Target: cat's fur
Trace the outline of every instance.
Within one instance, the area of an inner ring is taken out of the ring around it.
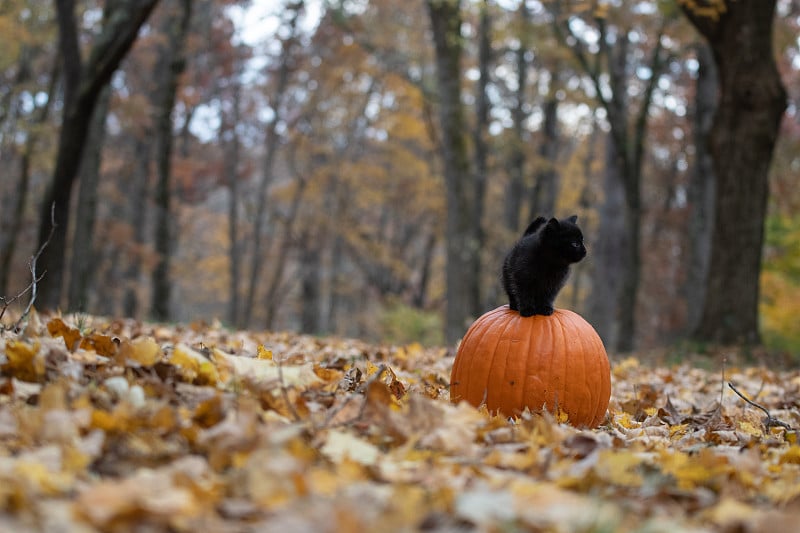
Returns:
[[[554,311],[553,303],[557,294],[564,285],[568,276],[570,264],[580,261],[586,254],[582,233],[577,224],[577,215],[560,220],[553,218],[547,220],[541,216],[532,221],[521,238],[510,251],[504,260],[502,272],[503,287],[508,295],[510,308],[518,312],[524,317],[535,315],[551,315]]]

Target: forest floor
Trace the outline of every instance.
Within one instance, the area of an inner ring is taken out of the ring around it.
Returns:
[[[612,358],[612,396],[606,420],[596,430],[576,429],[549,416],[527,415],[512,421],[463,404],[452,405],[447,394],[453,350],[367,344],[356,340],[226,330],[217,324],[158,325],[85,316],[32,315],[23,333],[0,332],[0,531],[80,532],[85,531],[331,532],[382,531],[793,531],[800,525],[800,372],[710,362],[708,371],[691,365],[648,365],[634,357]],[[746,402],[727,386],[728,382],[769,412]]]

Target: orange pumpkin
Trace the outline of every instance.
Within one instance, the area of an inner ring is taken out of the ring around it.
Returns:
[[[467,332],[458,349],[451,375],[450,397],[453,402],[464,400],[475,406],[485,404],[490,412],[517,417],[526,407],[533,411],[546,410],[566,414],[570,423],[577,426],[596,427],[604,418],[610,398],[610,365],[603,343],[593,327],[579,315],[569,310],[558,309],[550,316],[523,317],[517,312],[504,305],[485,314],[476,320]]]

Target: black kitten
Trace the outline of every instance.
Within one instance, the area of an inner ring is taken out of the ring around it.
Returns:
[[[581,231],[576,224],[577,215],[559,221],[554,217],[548,221],[543,217],[536,218],[528,227],[521,238],[514,246],[505,258],[502,275],[504,289],[508,295],[510,308],[518,312],[524,317],[535,315],[550,315],[554,312],[553,303],[557,294],[564,285],[569,273],[569,265],[580,261],[586,254]]]

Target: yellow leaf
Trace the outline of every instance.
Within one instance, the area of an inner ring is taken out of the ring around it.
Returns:
[[[751,422],[745,421],[738,421],[738,429],[743,432],[749,435],[756,437],[761,437],[763,434],[761,430],[753,425]]]
[[[719,526],[730,526],[723,529],[728,530],[729,528],[733,530],[750,529],[743,526],[747,519],[754,517],[755,509],[744,503],[729,497],[725,497],[715,506],[705,513],[710,521]]]
[[[633,452],[618,450],[600,450],[595,471],[600,478],[608,481],[616,485],[627,487],[637,487],[641,486],[643,479],[640,473],[635,470],[643,463],[643,458],[639,455]]]
[[[689,428],[689,424],[679,424],[675,425],[669,426],[669,433],[671,438],[682,436]]]
[[[45,356],[39,352],[40,345],[39,341],[31,345],[21,341],[10,340],[6,342],[5,350],[5,354],[8,361],[1,367],[3,372],[23,381],[34,382],[38,382],[43,380],[45,373]]]
[[[262,345],[258,345],[257,352],[257,358],[264,360],[273,360],[273,354],[271,350],[267,349]]]
[[[201,384],[210,384],[215,385],[220,381],[220,377],[216,364],[200,353],[184,344],[180,343],[175,346],[167,361],[176,366],[182,378],[190,382],[198,381]],[[218,358],[215,353],[215,360]]]
[[[556,414],[555,412],[555,418],[557,422],[561,424],[565,424],[569,422],[569,417],[568,413],[559,408],[558,409]]]
[[[633,357],[630,357],[623,360],[617,364],[613,366],[613,373],[615,377],[620,378],[624,378],[632,371],[638,369],[639,365],[639,360]]]
[[[379,367],[375,365],[370,361],[366,361],[366,377],[370,377],[376,373],[379,369]]]
[[[783,464],[789,463],[792,464],[800,464],[800,446],[796,445],[792,445],[780,458],[780,463]]]
[[[68,473],[62,472],[54,472],[44,464],[30,460],[22,459],[17,462],[14,471],[14,476],[25,481],[27,486],[34,487],[44,495],[53,496],[69,491],[72,487],[75,477]]]
[[[147,367],[155,365],[161,359],[161,348],[151,337],[139,337],[132,340],[122,342],[119,349],[119,357],[123,364],[127,364],[132,363]]]
[[[90,424],[92,428],[100,429],[107,432],[112,432],[119,429],[119,420],[112,414],[106,411],[96,409],[92,411]]]
[[[659,465],[664,473],[671,475],[675,478],[679,488],[690,490],[698,486],[706,484],[718,476],[730,472],[732,468],[725,456],[717,455],[712,449],[702,449],[699,454],[691,455],[681,452],[674,452],[666,450],[661,451]]]
[[[626,412],[622,412],[614,415],[614,423],[619,425],[626,429],[632,429],[640,427],[640,423],[633,420],[630,414]]]

